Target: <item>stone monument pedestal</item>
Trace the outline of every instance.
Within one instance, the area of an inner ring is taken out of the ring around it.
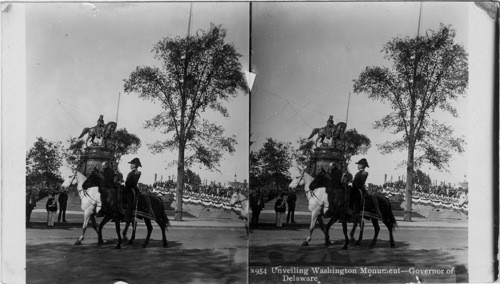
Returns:
[[[87,177],[96,167],[100,170],[102,167],[102,163],[107,161],[113,164],[114,160],[114,156],[112,151],[102,146],[88,146],[85,150],[81,157],[82,163],[79,169],[79,171]]]
[[[328,172],[329,164],[332,163],[336,166],[342,171],[345,163],[344,158],[341,151],[334,147],[318,147],[314,149],[314,153],[311,156],[311,162],[314,162],[314,177],[320,172],[322,168]]]

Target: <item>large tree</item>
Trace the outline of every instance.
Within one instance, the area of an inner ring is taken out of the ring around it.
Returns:
[[[456,34],[452,27],[441,24],[437,31],[428,30],[424,36],[394,38],[384,45],[382,50],[384,57],[392,63],[390,67],[371,66],[366,68],[354,82],[354,92],[359,93],[367,93],[369,98],[389,104],[393,111],[375,123],[375,128],[389,131],[397,137],[395,141],[387,141],[379,146],[383,153],[390,153],[396,150],[407,150],[407,156],[406,165],[407,173],[406,196],[407,204],[404,217],[405,221],[411,221],[411,206],[414,168],[423,163],[428,163],[440,170],[446,169],[451,158],[452,152],[463,152],[464,139],[452,137],[453,129],[446,124],[432,119],[431,115],[437,110],[447,111],[456,117],[458,113],[451,103],[465,94],[468,83],[468,64],[467,55],[463,46],[454,42]]]
[[[155,153],[160,153],[166,150],[178,150],[177,169],[177,204],[175,220],[182,220],[182,196],[184,188],[184,172],[186,167],[193,163],[200,163],[211,170],[217,169],[225,151],[233,154],[236,141],[235,136],[225,137],[223,127],[201,118],[207,109],[220,113],[226,119],[229,115],[224,103],[237,95],[239,90],[246,92],[247,87],[241,64],[238,60],[241,56],[232,43],[225,42],[226,30],[219,26],[211,24],[208,31],[199,30],[195,35],[185,37],[165,38],[159,41],[153,48],[154,57],[160,62],[160,67],[138,66],[125,81],[124,88],[125,92],[138,94],[140,98],[157,103],[163,108],[162,112],[146,122],[146,127],[168,134],[165,140],[156,142],[148,146]]]
[[[291,181],[290,177],[289,170],[292,165],[292,160],[291,143],[280,142],[271,138],[268,138],[261,149],[255,153],[253,152],[250,153],[250,186],[255,189],[258,188],[264,189],[269,201],[281,192],[285,191]]]
[[[61,142],[56,142],[48,141],[40,137],[38,137],[32,148],[29,149],[26,156],[26,186],[27,192],[36,195],[38,200],[42,199],[51,193],[57,192],[57,188],[63,181],[59,170],[62,165]]]

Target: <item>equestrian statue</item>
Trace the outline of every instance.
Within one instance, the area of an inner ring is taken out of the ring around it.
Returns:
[[[325,138],[329,140],[328,146],[338,147],[337,143],[338,141],[344,133],[347,126],[345,122],[341,122],[334,124],[332,115],[330,115],[326,126],[321,128],[314,128],[311,134],[308,138],[309,139],[313,138],[317,133],[317,138],[315,143],[316,147],[319,140],[323,146],[324,140]]]
[[[104,125],[103,115],[100,115],[96,126],[92,127],[85,127],[82,132],[78,138],[82,138],[86,134],[88,134],[86,144],[87,145],[89,140],[91,140],[92,146],[102,146],[106,147],[106,142],[112,135],[115,131],[117,126],[116,122],[111,121]],[[94,142],[95,137],[96,138],[100,139],[100,143]]]

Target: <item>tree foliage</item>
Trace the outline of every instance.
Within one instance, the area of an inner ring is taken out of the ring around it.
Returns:
[[[385,45],[382,50],[384,57],[392,63],[392,68],[372,66],[365,69],[354,83],[354,92],[359,93],[367,93],[369,98],[389,104],[394,111],[375,123],[375,128],[387,131],[393,134],[403,134],[398,140],[385,142],[379,146],[383,153],[388,153],[413,148],[417,151],[416,165],[419,166],[423,163],[428,163],[440,170],[445,170],[449,163],[452,151],[463,152],[464,139],[452,137],[453,130],[448,126],[431,119],[430,115],[437,110],[443,110],[457,116],[456,108],[452,104],[459,96],[464,95],[468,84],[468,66],[467,55],[462,45],[454,44],[455,31],[448,26],[441,25],[438,31],[429,30],[425,36],[416,37],[394,38]]]
[[[393,38],[382,49],[385,59],[391,62],[391,67],[370,66],[365,69],[354,82],[354,92],[359,93],[367,93],[369,98],[389,104],[393,111],[375,123],[375,128],[391,132],[397,139],[393,141],[388,141],[378,146],[384,154],[402,150],[408,150],[407,169],[407,200],[411,200],[414,168],[426,163],[433,165],[437,170],[446,170],[453,152],[463,153],[464,138],[452,137],[453,131],[450,127],[431,118],[431,114],[438,110],[445,111],[456,117],[458,113],[452,103],[465,94],[468,83],[468,64],[467,55],[462,45],[454,43],[456,33],[451,27],[441,24],[437,31],[429,30],[425,35],[415,37]],[[411,220],[411,202],[409,202],[405,215],[405,220]]]
[[[37,200],[43,199],[51,193],[57,192],[57,187],[64,181],[59,170],[62,165],[61,142],[56,142],[48,141],[40,137],[38,137],[32,148],[29,149],[26,156],[26,183],[27,191],[37,196]]]
[[[199,175],[191,170],[189,169],[187,169],[186,172],[186,183],[187,183],[193,186],[200,186],[202,183],[202,181]]]
[[[281,192],[285,191],[291,181],[289,170],[292,165],[292,152],[291,143],[286,143],[274,140],[274,139],[268,137],[262,148],[256,152],[250,152],[250,187],[254,189],[259,188],[264,189],[264,194],[268,196],[268,200],[273,199]]]
[[[217,170],[224,152],[233,153],[236,142],[236,136],[225,137],[223,128],[202,118],[202,114],[209,110],[220,114],[224,117],[228,117],[229,113],[224,103],[238,95],[238,91],[247,91],[246,81],[239,60],[240,56],[233,44],[225,41],[227,33],[222,27],[211,24],[208,31],[198,30],[195,35],[184,37],[164,38],[154,45],[153,50],[154,58],[161,63],[160,67],[156,66],[138,66],[125,81],[124,90],[128,93],[136,93],[141,98],[162,106],[163,111],[146,122],[146,127],[167,134],[165,140],[157,141],[149,146],[153,153],[160,153],[166,150],[178,150],[177,169],[177,198],[181,201],[184,184],[183,180],[185,167],[197,162],[212,170]],[[182,220],[182,203],[178,203],[176,220]]]

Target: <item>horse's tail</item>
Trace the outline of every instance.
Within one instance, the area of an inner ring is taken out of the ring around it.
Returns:
[[[310,139],[319,132],[320,129],[318,128],[314,128],[311,134],[308,138],[309,139]]]
[[[392,211],[390,200],[386,197],[384,195],[383,199],[385,204],[384,207],[385,207],[384,210],[385,211],[383,215],[384,221],[391,225],[393,229],[394,230],[398,225],[394,215]]]
[[[85,127],[82,132],[78,138],[79,139],[83,137],[83,136],[89,132],[89,128],[87,127]]]
[[[160,212],[157,213],[159,213],[157,216],[157,217],[159,224],[162,224],[166,229],[170,224],[170,222],[167,215],[166,216],[166,212],[163,201],[160,197],[156,196],[155,197],[154,199],[157,200],[158,204],[158,208]]]

